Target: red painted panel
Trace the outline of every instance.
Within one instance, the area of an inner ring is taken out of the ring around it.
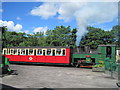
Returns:
[[[28,60],[31,62],[37,62],[36,56],[34,55],[35,56],[32,55],[30,56],[28,56]]]
[[[36,61],[41,63],[45,63],[45,56],[36,56]]]
[[[36,62],[36,56],[32,55],[22,55],[21,57],[21,61],[28,62]]]
[[[10,58],[12,56],[10,55],[6,55],[6,58]]]
[[[25,55],[21,55],[21,60],[19,61],[23,61],[26,62],[27,61],[27,57],[29,57]]]
[[[19,55],[13,55],[12,59],[15,61],[21,61],[21,56]]]
[[[55,59],[56,59],[56,63],[66,63],[65,60],[66,56],[56,56]]]
[[[14,61],[13,57],[15,56],[11,55],[6,55],[7,58],[9,58],[9,61]]]
[[[56,63],[55,56],[46,56],[45,58],[45,62],[48,63]]]
[[[20,62],[18,61],[29,62],[33,62],[46,63],[62,63],[69,64],[70,62],[70,50],[68,47],[66,50],[66,56],[48,56],[34,55],[7,55],[5,56],[11,60],[9,61],[17,61]]]

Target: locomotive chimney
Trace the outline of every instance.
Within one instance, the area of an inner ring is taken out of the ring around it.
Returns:
[[[84,49],[85,49],[85,53],[89,53],[90,51],[90,50],[89,46],[85,46]]]
[[[77,48],[77,53],[80,53],[80,50],[78,45],[77,47],[76,50]]]

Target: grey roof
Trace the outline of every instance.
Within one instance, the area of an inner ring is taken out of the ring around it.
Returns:
[[[35,46],[29,46],[27,47],[6,47],[9,48],[14,48],[12,49],[19,48],[48,48],[46,49],[53,48],[69,48],[71,47],[59,46],[52,46],[48,47],[47,45],[47,47]]]
[[[107,45],[97,45],[100,46],[117,46],[114,44],[109,44]]]

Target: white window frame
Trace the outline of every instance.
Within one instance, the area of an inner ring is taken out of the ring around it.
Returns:
[[[39,49],[41,49],[42,53],[41,55],[43,55],[43,52],[41,48],[38,48],[36,50],[36,55],[39,55],[38,52]]]
[[[52,48],[51,51],[53,57],[53,50],[55,50],[55,57],[56,55],[56,48]]]
[[[57,55],[57,48],[56,51],[56,55],[54,56],[64,56],[62,54],[62,50],[63,49],[59,48],[61,52],[60,55]]]
[[[34,55],[34,49],[32,48],[29,49],[29,54],[27,55]],[[32,49],[33,50],[32,54],[30,54],[30,50]]]
[[[25,50],[25,54],[24,55],[26,55],[26,49],[24,48],[21,48],[20,55],[23,55],[23,51],[22,50],[24,49]]]
[[[49,47],[46,51],[46,54],[47,56],[52,56],[52,49],[50,48]],[[51,52],[50,55],[47,54],[48,49],[50,49]]]
[[[7,55],[7,48],[3,48],[3,50],[2,54],[4,54],[5,51],[6,51],[5,55],[6,53]]]
[[[42,56],[43,54],[44,49],[45,51],[45,55],[47,55],[47,50],[48,49],[44,48],[42,50]]]
[[[14,55],[14,49],[12,48],[10,48],[10,55]],[[13,52],[11,52],[12,49]]]
[[[66,48],[61,48],[61,54],[62,56],[66,56]],[[65,50],[65,55],[63,55],[63,50]]]

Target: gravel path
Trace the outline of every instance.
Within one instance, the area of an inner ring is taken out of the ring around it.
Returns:
[[[117,80],[116,79],[112,79],[105,74],[101,72],[92,72],[92,70],[91,69],[79,68],[69,67],[51,66],[44,66],[26,65],[10,65],[11,69],[16,70],[20,74],[16,75],[11,75],[3,77],[2,82],[2,84],[10,86],[17,88],[117,88],[116,84]],[[1,77],[0,79],[1,81]]]

